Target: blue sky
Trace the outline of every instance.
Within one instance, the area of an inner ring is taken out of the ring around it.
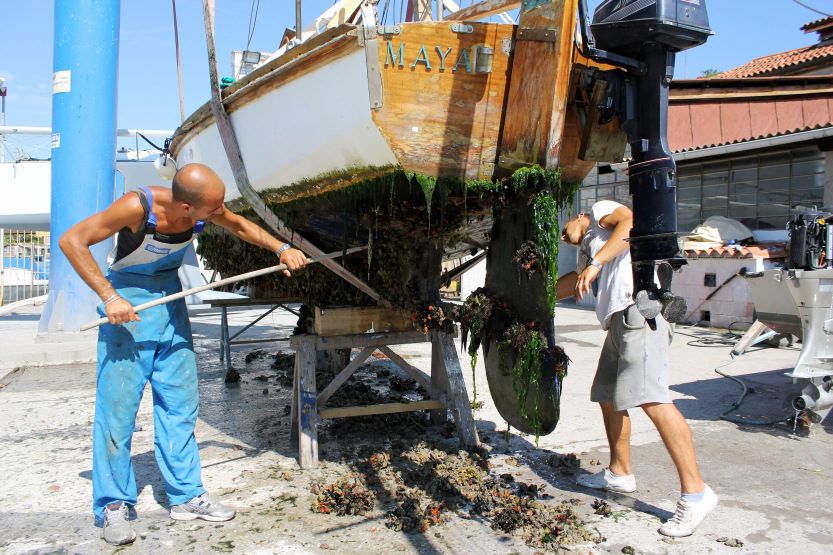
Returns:
[[[179,113],[171,0],[122,0],[118,92],[118,127],[124,128],[174,129],[179,123]],[[706,0],[715,34],[706,45],[679,55],[676,78],[695,77],[705,68],[730,69],[757,57],[812,44],[817,35],[800,32],[801,25],[822,17],[788,0]],[[6,124],[41,126],[50,126],[52,60],[53,0],[0,0],[0,77],[6,77],[8,90]],[[206,52],[202,23],[201,0],[177,0],[186,112],[191,113],[209,98]],[[216,29],[217,49],[221,75],[230,75],[230,51],[246,47],[251,0],[217,0]],[[268,51],[276,49],[284,28],[294,26],[294,0],[260,0],[257,22],[250,49]],[[12,149],[20,149],[35,157],[48,157],[48,137],[18,137],[8,139]],[[316,15],[332,4],[332,0],[303,0],[305,26]],[[833,14],[833,0],[801,0],[806,4]],[[591,11],[601,0],[588,0]],[[459,4],[468,6],[473,0],[459,0]]]

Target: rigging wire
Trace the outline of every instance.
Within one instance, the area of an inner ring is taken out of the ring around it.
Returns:
[[[259,10],[259,4],[260,0],[252,0],[252,6],[250,12],[250,16],[246,46],[245,50],[248,51],[255,31]]]
[[[250,11],[250,17],[248,26],[246,46],[245,47],[244,52],[249,51],[251,43],[256,27],[259,10],[259,4],[260,0],[252,0],[252,3]],[[241,55],[240,65],[238,66],[237,73],[234,77],[235,81],[238,79],[243,68],[243,63],[244,55]]]
[[[833,16],[833,14],[827,13],[812,7],[806,4],[799,0],[792,0],[792,2],[811,11],[823,16],[829,17]]]
[[[178,88],[181,122],[184,122],[186,118],[185,115],[183,87],[181,64],[180,50],[178,28],[177,19],[176,0],[172,0],[173,17],[176,61],[178,81]]]
[[[387,23],[387,11],[390,4],[390,3],[391,2],[387,1],[384,6],[380,20],[381,20],[381,24],[384,25]]]

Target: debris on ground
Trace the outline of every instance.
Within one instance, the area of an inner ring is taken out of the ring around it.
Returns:
[[[410,378],[402,378],[398,376],[392,375],[389,378],[389,383],[391,391],[401,392],[410,391],[414,389],[416,385],[416,381]]]
[[[349,515],[364,515],[373,508],[375,496],[360,480],[358,476],[348,474],[329,484],[314,483],[309,491],[316,496],[312,504],[312,512],[328,514],[333,513],[340,516]]]
[[[266,357],[269,353],[265,350],[261,349],[258,349],[248,352],[245,358],[245,364],[249,364],[256,360]]]
[[[575,476],[578,472],[580,468],[580,462],[577,456],[573,453],[562,454],[560,453],[555,453],[546,459],[546,464],[554,469],[557,475],[562,476]]]
[[[543,493],[544,486],[518,481],[510,473],[492,474],[488,451],[484,448],[459,450],[455,424],[451,420],[440,426],[431,426],[425,412],[410,412],[378,416],[369,416],[327,420],[318,425],[321,456],[348,465],[349,471],[310,482],[311,510],[316,513],[341,516],[374,513],[391,529],[408,533],[423,533],[441,526],[454,517],[483,519],[494,529],[517,537],[533,548],[546,551],[560,551],[562,545],[604,541],[598,533],[587,530],[575,510],[573,500],[557,503],[546,501],[553,496]],[[356,371],[325,404],[329,407],[357,406],[396,402],[411,402],[425,398],[426,392],[418,383],[387,360],[372,359]],[[255,376],[254,380],[278,387],[293,387],[294,360],[293,353],[275,353],[271,368],[275,372]],[[565,472],[575,472],[579,460],[572,454],[564,455],[554,454],[548,461],[551,466]],[[517,457],[509,456],[499,460],[512,468],[522,466]],[[254,351],[247,360],[267,357],[264,351]],[[278,474],[286,482],[294,479],[288,471]],[[321,384],[333,378],[319,370]],[[284,417],[291,413],[291,405],[284,405]]]
[[[562,545],[604,541],[597,533],[584,528],[572,502],[552,503],[543,501],[542,486],[517,481],[509,472],[496,476],[490,472],[489,454],[483,447],[469,451],[458,449],[454,425],[450,422],[441,428],[428,426],[426,415],[421,413],[405,413],[400,415],[386,415],[383,419],[371,417],[344,419],[350,426],[339,426],[339,420],[325,423],[321,437],[338,437],[338,445],[353,445],[353,453],[342,453],[344,462],[351,466],[351,471],[330,487],[317,487],[313,510],[337,513],[337,500],[366,486],[375,496],[388,528],[409,533],[422,533],[440,526],[454,517],[485,519],[495,530],[516,536],[532,548],[558,552]],[[346,394],[352,404],[359,404],[357,396],[364,401],[387,402],[402,395],[389,389],[383,394],[361,380],[361,375],[346,384]],[[375,448],[360,445],[365,433],[357,422],[364,419],[372,426]],[[406,417],[413,420],[408,424],[390,424],[390,417]],[[520,466],[519,462],[514,456],[504,460],[511,466]]]
[[[609,504],[605,501],[601,499],[595,499],[592,504],[595,514],[606,517],[612,516],[613,511]]]
[[[736,538],[720,537],[715,541],[722,543],[728,547],[733,547],[738,548],[743,547],[744,543],[740,540]]]
[[[444,507],[441,503],[433,502],[427,502],[424,507],[417,497],[408,497],[393,510],[388,513],[386,517],[385,523],[387,527],[396,531],[411,532],[425,532],[431,527],[447,521],[448,516],[443,514]]]
[[[634,548],[630,546],[624,546],[621,551],[624,555],[635,555],[636,552]]]

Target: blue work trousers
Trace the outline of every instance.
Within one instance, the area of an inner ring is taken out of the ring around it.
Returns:
[[[149,380],[152,387],[156,460],[164,479],[170,505],[182,504],[203,493],[199,453],[194,431],[198,413],[199,399],[196,362],[189,320],[185,303],[183,299],[140,312],[141,321],[116,326],[105,324],[99,329],[95,417],[93,435],[93,510],[97,519],[102,519],[105,505],[121,501],[133,506],[137,499],[137,488],[131,460],[131,443],[135,420],[145,385]],[[159,276],[140,275],[111,271],[108,277],[120,296],[135,305],[181,291],[181,284],[175,270]]]

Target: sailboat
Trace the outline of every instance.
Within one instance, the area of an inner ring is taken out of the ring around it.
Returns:
[[[578,184],[597,160],[618,161],[626,143],[616,121],[601,124],[578,108],[594,90],[595,63],[582,56],[576,38],[578,0],[543,0],[536,2],[489,0],[461,9],[451,1],[408,1],[409,10],[394,21],[390,7],[400,2],[340,0],[298,35],[287,31],[278,50],[266,57],[254,52],[255,68],[223,90],[220,99],[233,127],[251,187],[285,226],[325,251],[368,244],[368,254],[349,257],[342,268],[353,279],[349,284],[322,267],[310,268],[294,280],[262,280],[256,284],[262,294],[296,297],[316,306],[387,303],[412,313],[417,326],[427,330],[454,315],[439,299],[442,261],[477,252],[488,252],[487,288],[490,303],[510,313],[497,336],[467,322],[475,347],[483,342],[493,399],[508,421],[520,430],[549,433],[558,421],[557,402],[548,410],[540,408],[540,395],[558,397],[567,359],[561,352],[553,358],[552,291],[557,274],[558,212],[569,205]],[[197,161],[211,166],[227,184],[226,206],[256,219],[252,206],[237,187],[211,103],[206,103],[183,122],[169,145],[178,166]],[[218,230],[209,228],[200,241],[200,253],[212,268],[231,275],[272,264],[267,255]],[[544,369],[518,368],[518,356],[533,335]],[[521,270],[514,260],[530,242],[547,247],[537,250],[538,270]],[[543,222],[531,199],[543,191],[552,202],[548,222]],[[503,13],[520,8],[517,23]],[[510,327],[526,339],[506,335]],[[497,14],[499,23],[483,21]]]

